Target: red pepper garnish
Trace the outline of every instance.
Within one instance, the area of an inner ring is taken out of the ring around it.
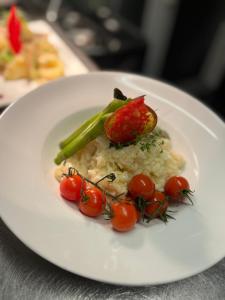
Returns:
[[[10,45],[12,49],[15,53],[19,53],[22,47],[21,38],[21,23],[19,19],[16,14],[16,7],[17,6],[13,5],[10,10],[10,13],[8,19],[8,34]]]

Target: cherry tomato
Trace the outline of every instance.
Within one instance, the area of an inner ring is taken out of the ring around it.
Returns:
[[[81,199],[82,189],[85,190],[86,188],[86,182],[78,175],[73,175],[71,176],[65,177],[61,180],[60,185],[60,192],[63,198],[64,198],[69,201],[77,202]]]
[[[145,133],[150,132],[154,129],[157,123],[157,116],[154,110],[153,110],[144,103],[144,96],[141,96],[129,102],[129,103],[118,109],[108,118],[106,120],[104,124],[105,133],[109,140],[110,140],[114,143],[125,143],[130,142],[135,140],[137,136]]]
[[[145,215],[146,215],[152,218],[155,218],[165,214],[166,211],[168,207],[168,202],[166,198],[164,193],[157,191],[155,191],[151,199],[145,209]]]
[[[181,202],[186,198],[187,198],[192,202],[190,198],[191,194],[192,194],[188,181],[184,177],[178,176],[174,176],[170,178],[169,178],[166,183],[164,189],[166,195],[169,196],[169,199],[174,202]]]
[[[96,217],[100,215],[103,211],[105,207],[106,203],[106,198],[104,194],[98,188],[94,187],[86,190],[85,190],[79,203],[79,208],[82,213],[87,216],[92,217]]]
[[[113,202],[111,205],[111,210],[112,216],[111,221],[113,229],[117,230],[118,231],[123,232],[131,230],[135,225],[138,219],[138,217],[136,209],[133,203],[130,201],[122,200],[124,201],[117,202]]]
[[[140,197],[147,199],[151,198],[154,193],[155,189],[155,185],[153,181],[152,181],[150,177],[143,174],[137,174],[139,175],[135,175],[131,180],[128,185],[128,190],[130,194],[133,198]]]

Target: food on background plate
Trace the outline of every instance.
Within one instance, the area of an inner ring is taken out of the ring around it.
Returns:
[[[77,202],[80,210],[85,215],[94,217],[104,214],[106,218],[110,219],[114,229],[118,231],[127,231],[133,228],[137,221],[149,222],[153,219],[158,218],[165,222],[170,218],[174,218],[169,214],[168,205],[173,204],[181,204],[188,200],[192,203],[192,193],[188,181],[180,175],[185,166],[185,159],[173,150],[171,141],[167,132],[157,126],[157,116],[154,110],[144,103],[144,95],[131,100],[124,96],[120,90],[114,89],[114,98],[108,106],[85,122],[68,137],[60,143],[60,150],[55,159],[56,164],[55,177],[60,183],[60,192],[63,198],[70,201]],[[71,198],[71,189],[75,191]]]
[[[26,21],[20,12],[16,10],[16,6],[12,6],[9,13],[4,15],[0,24],[0,72],[6,80],[27,79],[31,80],[46,81],[58,78],[64,75],[64,64],[60,58],[57,50],[53,44],[48,39],[48,35],[34,33],[30,30]]]

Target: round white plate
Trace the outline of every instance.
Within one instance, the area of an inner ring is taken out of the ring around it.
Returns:
[[[190,96],[170,86],[155,80],[135,75],[122,73],[99,72],[90,74],[61,79],[41,87],[20,99],[3,114],[0,121],[0,138],[1,150],[0,161],[1,171],[0,208],[1,216],[10,229],[31,249],[49,261],[67,270],[86,277],[115,284],[135,285],[158,284],[178,280],[199,273],[217,262],[225,256],[225,221],[224,217],[225,207],[224,189],[225,167],[225,125],[214,113]],[[176,220],[165,225],[159,221],[155,221],[146,226],[138,224],[133,231],[123,234],[111,230],[109,223],[100,219],[96,220],[83,216],[75,207],[62,200],[58,192],[58,185],[53,175],[54,166],[53,160],[58,150],[58,142],[86,118],[104,106],[111,100],[113,87],[118,87],[127,95],[134,97],[145,94],[147,103],[157,110],[161,127],[167,130],[171,136],[174,148],[186,157],[187,165],[184,175],[188,178],[195,193],[194,206],[181,206],[175,214]]]

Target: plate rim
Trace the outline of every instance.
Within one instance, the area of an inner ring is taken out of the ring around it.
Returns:
[[[45,86],[54,85],[61,81],[70,80],[73,78],[100,75],[100,74],[111,75],[125,75],[138,77],[142,79],[148,79],[156,83],[164,85],[167,88],[174,90],[179,93],[181,93],[185,96],[192,98],[192,100],[196,102],[202,108],[207,110],[211,115],[213,117],[219,122],[220,122],[223,127],[225,128],[225,121],[222,116],[217,113],[208,105],[186,91],[185,91],[174,85],[166,81],[160,79],[160,80],[153,77],[142,75],[137,73],[133,73],[120,71],[95,70],[84,74],[78,74],[66,76],[50,81],[43,85],[41,85],[34,89],[23,95],[18,97],[17,100],[9,104],[0,115],[0,120],[7,111],[19,101],[22,101],[23,98],[40,89],[45,89]]]

